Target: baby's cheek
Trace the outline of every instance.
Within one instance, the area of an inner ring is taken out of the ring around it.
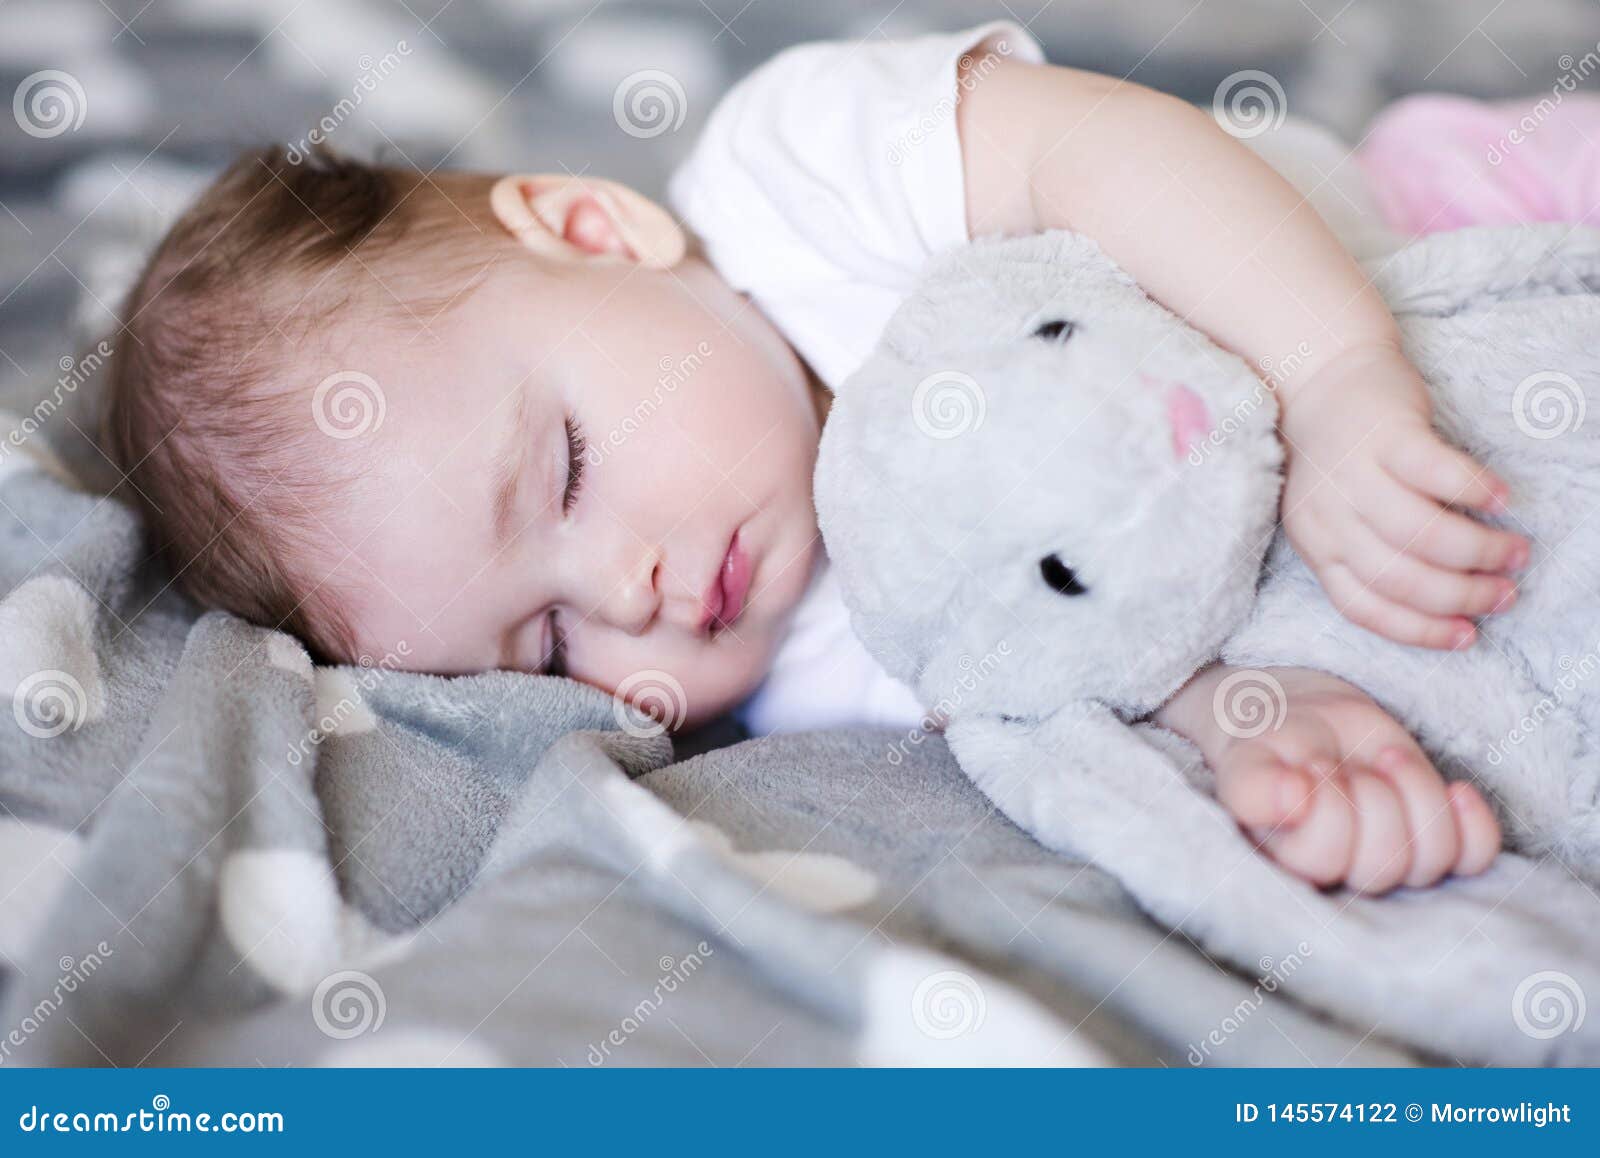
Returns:
[[[746,632],[739,639],[725,638],[707,646],[687,667],[686,695],[689,705],[688,726],[705,723],[735,708],[753,693],[765,678],[769,670],[775,646]]]
[[[676,730],[700,726],[734,708],[756,690],[769,669],[776,643],[743,624],[713,640],[666,639],[653,632],[637,638],[611,632],[611,639],[596,639],[582,660],[575,645],[571,674],[624,700]]]

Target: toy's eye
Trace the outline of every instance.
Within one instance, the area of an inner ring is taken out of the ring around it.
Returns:
[[[1089,589],[1079,581],[1072,568],[1068,566],[1054,553],[1040,559],[1040,569],[1043,580],[1057,593],[1068,596],[1084,595]]]
[[[1033,333],[1032,337],[1062,345],[1071,338],[1077,328],[1073,322],[1063,319],[1044,322]]]

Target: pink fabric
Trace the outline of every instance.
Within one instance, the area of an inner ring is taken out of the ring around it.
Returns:
[[[1585,222],[1600,226],[1600,96],[1566,92],[1560,86],[1546,96],[1491,104],[1454,96],[1424,95],[1403,99],[1381,113],[1357,155],[1380,209],[1391,228],[1411,236],[1475,225],[1546,221]]]

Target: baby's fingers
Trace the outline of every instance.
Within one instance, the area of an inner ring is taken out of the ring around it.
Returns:
[[[1360,512],[1370,527],[1390,546],[1440,567],[1457,571],[1507,572],[1520,570],[1529,560],[1529,545],[1523,537],[1485,525],[1457,512],[1441,507],[1437,502],[1395,483],[1382,487],[1380,492],[1366,497]]]
[[[1350,797],[1336,781],[1326,780],[1319,785],[1302,820],[1291,828],[1266,835],[1262,843],[1274,860],[1293,873],[1317,885],[1334,885],[1344,880],[1349,867],[1356,834],[1356,815]]]
[[[1367,565],[1372,568],[1371,584],[1379,593],[1400,604],[1431,615],[1477,618],[1508,609],[1515,603],[1516,585],[1507,577],[1474,572],[1465,573],[1437,568],[1414,557],[1394,550],[1372,536],[1367,543]],[[1364,528],[1362,534],[1371,536]]]
[[[1442,441],[1430,430],[1395,442],[1380,455],[1379,462],[1396,478],[1410,487],[1450,505],[1465,506],[1491,513],[1502,513],[1506,508],[1510,490],[1502,479],[1463,452]]]
[[[1411,842],[1411,864],[1403,882],[1412,888],[1431,885],[1454,870],[1462,849],[1461,834],[1442,779],[1420,751],[1412,747],[1391,746],[1378,753],[1376,767],[1394,789],[1404,809]]]
[[[1325,568],[1319,575],[1334,607],[1349,620],[1377,634],[1403,644],[1440,650],[1449,650],[1469,646],[1476,637],[1475,628],[1469,620],[1428,615],[1391,600],[1357,577],[1347,565],[1335,563]]]
[[[1502,837],[1500,826],[1491,809],[1475,786],[1464,782],[1457,782],[1449,785],[1446,791],[1455,816],[1460,836],[1460,851],[1454,870],[1457,875],[1474,875],[1487,869],[1501,849]]]
[[[1245,742],[1235,746],[1219,762],[1216,770],[1218,799],[1239,823],[1254,828],[1271,828],[1293,822],[1313,791],[1311,778],[1287,763],[1265,744]]]
[[[1350,888],[1362,893],[1379,894],[1389,892],[1406,877],[1411,865],[1411,851],[1408,830],[1403,808],[1395,790],[1378,776],[1366,771],[1356,771],[1348,778],[1349,794],[1357,817],[1354,844],[1345,880]]]

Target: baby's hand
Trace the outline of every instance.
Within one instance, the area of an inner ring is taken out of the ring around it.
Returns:
[[[1358,688],[1329,675],[1304,669],[1280,668],[1263,673],[1282,685],[1288,706],[1279,723],[1258,735],[1225,740],[1209,759],[1216,774],[1219,799],[1271,857],[1292,872],[1318,885],[1345,885],[1358,892],[1383,893],[1399,885],[1427,886],[1450,874],[1473,875],[1487,868],[1502,845],[1497,819],[1475,787],[1465,782],[1447,784],[1403,727]]]
[[[1475,639],[1474,619],[1511,606],[1517,587],[1506,575],[1527,565],[1530,547],[1523,537],[1487,526],[1451,508],[1461,507],[1496,513],[1505,509],[1508,487],[1491,472],[1440,439],[1431,427],[1428,391],[1414,368],[1397,350],[1381,347],[1360,350],[1329,365],[1284,401],[1281,424],[1287,460],[1281,517],[1288,537],[1323,585],[1335,607],[1353,622],[1401,643],[1443,649],[1465,647]]]

